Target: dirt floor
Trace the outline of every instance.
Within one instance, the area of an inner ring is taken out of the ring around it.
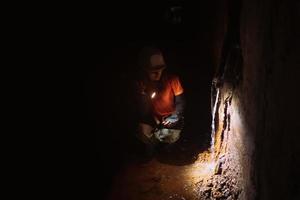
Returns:
[[[192,141],[186,139],[171,150],[164,150],[150,160],[142,162],[132,161],[126,164],[115,176],[112,189],[109,196],[108,200],[168,200],[166,199],[183,200],[210,199],[239,199],[240,189],[235,185],[237,184],[233,170],[222,170],[217,165],[208,149],[204,151],[204,146],[198,146]]]
[[[211,171],[209,162],[207,162],[209,158],[207,153],[200,154],[201,158],[195,157],[195,162],[190,164],[182,165],[168,164],[158,160],[163,158],[155,157],[147,162],[140,163],[136,162],[129,164],[117,174],[114,181],[113,190],[109,199],[133,199],[147,200],[160,199],[195,199],[197,195],[197,191],[196,190],[198,182],[204,179]]]

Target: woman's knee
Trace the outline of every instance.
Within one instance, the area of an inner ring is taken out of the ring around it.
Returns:
[[[152,143],[153,131],[153,127],[151,125],[143,123],[139,123],[137,134],[138,140],[139,138],[142,142],[147,143]]]

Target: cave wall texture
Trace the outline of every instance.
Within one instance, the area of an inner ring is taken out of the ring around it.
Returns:
[[[235,87],[225,79],[225,83],[220,90],[219,127],[215,137],[220,159],[222,154],[227,151],[232,159],[239,164],[237,172],[241,178],[240,182],[243,192],[238,199],[300,199],[299,194],[299,146],[298,142],[300,137],[298,133],[300,128],[297,120],[299,96],[298,79],[300,63],[299,33],[300,7],[299,1],[259,0],[241,0],[239,24],[240,45],[243,59],[241,74],[241,80]],[[219,17],[214,48],[214,54],[216,59],[215,66],[220,65],[222,46],[228,27],[228,4],[224,3],[220,6]],[[225,112],[226,98],[232,94],[231,108]],[[222,133],[224,122],[226,122],[227,131]],[[221,140],[228,141],[221,144]]]

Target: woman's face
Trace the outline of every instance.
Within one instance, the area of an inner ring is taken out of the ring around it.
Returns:
[[[163,56],[160,54],[155,54],[150,57],[150,66],[164,66],[165,64]],[[158,70],[149,71],[148,73],[149,79],[152,81],[159,81],[161,77],[163,70],[164,69],[160,69]]]
[[[159,81],[161,77],[163,70],[162,68],[161,70],[153,71],[148,72],[148,76],[151,81]]]

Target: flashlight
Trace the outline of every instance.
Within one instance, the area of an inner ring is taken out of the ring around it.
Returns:
[[[152,100],[156,95],[156,92],[153,92],[151,95]]]

